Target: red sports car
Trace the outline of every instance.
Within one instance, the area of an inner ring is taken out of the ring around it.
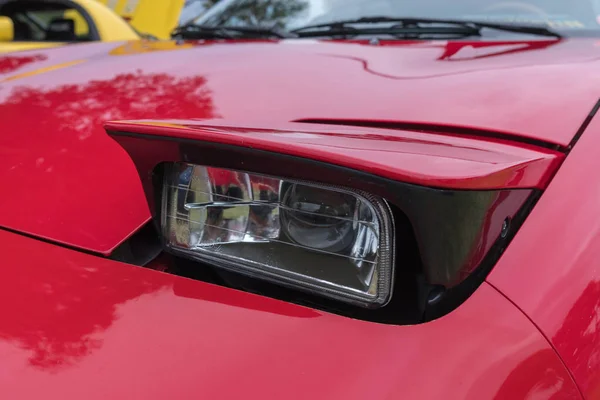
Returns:
[[[600,28],[596,1],[402,0],[224,0],[200,18],[176,29],[174,42],[97,43],[18,53],[0,57],[0,240],[3,260],[0,282],[0,396],[4,399],[557,399],[600,399],[600,179],[594,178],[600,167]]]

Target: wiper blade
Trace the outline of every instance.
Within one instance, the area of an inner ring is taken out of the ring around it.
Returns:
[[[458,36],[462,37],[473,36],[480,36],[480,31],[478,28],[463,26],[447,26],[439,27],[407,27],[363,28],[344,27],[340,28],[333,28],[326,30],[315,30],[295,32],[302,38],[329,36],[333,37],[338,36],[371,35],[390,35],[404,38],[408,37],[443,36]]]
[[[233,26],[213,26],[186,24],[175,29],[172,33],[172,38],[191,39],[229,39],[250,38],[263,37],[286,38],[295,38],[299,36],[296,34],[275,28],[252,26],[245,26],[241,27]]]
[[[375,17],[365,17],[357,19],[341,20],[328,23],[310,25],[295,29],[291,31],[301,37],[331,35],[369,34],[386,33],[397,35],[402,34],[433,34],[437,33],[448,34],[467,34],[480,35],[483,28],[542,36],[561,38],[562,35],[543,25],[528,25],[508,23],[498,23],[482,21],[449,19],[407,18],[379,16]],[[382,23],[393,23],[390,27],[366,28],[358,28],[350,26],[356,24],[380,24]]]

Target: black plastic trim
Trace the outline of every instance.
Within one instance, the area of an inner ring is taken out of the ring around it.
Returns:
[[[196,261],[186,261],[180,254],[176,266],[170,272],[188,277],[209,276],[220,284],[360,319],[395,324],[420,322],[426,319],[436,318],[452,310],[469,296],[481,284],[528,213],[530,204],[539,196],[539,191],[527,189],[499,190],[452,190],[428,187],[401,182],[336,165],[314,160],[244,147],[196,140],[121,132],[109,132],[131,155],[139,170],[157,227],[159,223],[156,217],[160,214],[163,163],[183,161],[201,165],[232,169],[287,178],[328,184],[366,191],[386,199],[394,209],[394,217],[396,221],[396,237],[414,244],[418,236],[414,227],[419,222],[411,217],[426,199],[427,205],[441,212],[452,211],[452,207],[438,205],[464,201],[468,204],[490,204],[490,197],[497,201],[501,196],[489,197],[502,192],[504,197],[511,196],[522,206],[511,213],[510,234],[500,235],[500,230],[490,236],[492,245],[487,255],[473,272],[470,278],[450,287],[434,284],[424,275],[423,253],[428,250],[420,246],[411,246],[417,253],[410,256],[410,265],[402,265],[402,250],[397,247],[397,265],[395,290],[391,301],[387,306],[377,310],[368,310],[315,296],[220,270],[204,263],[213,272],[197,271],[200,264]],[[408,267],[414,282],[409,286],[398,285],[404,277],[399,272]],[[481,221],[484,212],[465,207],[462,216],[478,212],[474,219]],[[438,226],[430,222],[428,228],[435,237]],[[146,171],[147,166],[155,166],[153,171]],[[431,301],[432,293],[436,295],[436,301]],[[445,222],[445,218],[439,218],[440,224]],[[165,158],[161,158],[161,154],[170,154]],[[454,224],[461,219],[454,218]],[[448,246],[454,246],[449,239]]]

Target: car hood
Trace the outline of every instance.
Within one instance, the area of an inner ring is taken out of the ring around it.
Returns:
[[[309,120],[358,120],[362,123],[428,124],[491,131],[566,148],[600,96],[600,46],[595,39],[574,39],[525,42],[390,42],[372,46],[368,43],[306,40],[190,43],[156,42],[99,43],[17,53],[0,58],[0,118],[4,132],[0,139],[0,178],[5,188],[0,199],[0,226],[107,255],[149,219],[149,213],[135,168],[127,155],[103,130],[105,120],[168,119],[226,120],[237,124],[267,126],[282,122]]]

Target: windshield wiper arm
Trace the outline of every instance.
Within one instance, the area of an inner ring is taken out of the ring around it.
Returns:
[[[499,30],[503,31],[561,38],[560,34],[543,25],[527,25],[507,23],[498,23],[482,21],[450,19],[408,18],[377,16],[379,17],[365,17],[357,19],[343,20],[327,23],[310,25],[295,29],[291,31],[301,37],[337,34],[341,35],[348,34],[389,33],[394,34],[411,33],[436,33],[436,28],[438,33],[461,33],[461,27],[466,35],[469,29],[474,35],[480,35],[480,31],[484,28]],[[350,25],[357,24],[380,24],[382,23],[393,23],[394,25],[384,28],[355,28]],[[451,31],[453,26],[456,32]]]
[[[287,38],[295,38],[299,35],[275,28],[252,26],[245,26],[241,27],[233,26],[213,26],[186,24],[175,29],[172,33],[172,37],[186,39],[210,39],[221,38],[230,39],[264,37]]]

